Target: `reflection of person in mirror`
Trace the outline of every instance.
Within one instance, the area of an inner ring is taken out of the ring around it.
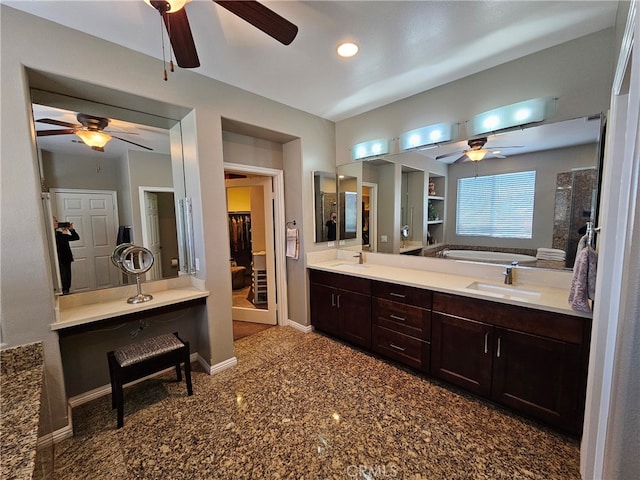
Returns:
[[[327,228],[327,237],[328,241],[335,241],[336,239],[336,222],[337,216],[335,212],[332,212],[329,221],[328,219],[325,225]]]
[[[73,256],[69,242],[81,239],[73,227],[73,223],[65,222],[59,222],[55,216],[53,219],[55,232],[57,253],[61,279],[63,295],[69,294],[71,283],[71,264],[73,261]]]

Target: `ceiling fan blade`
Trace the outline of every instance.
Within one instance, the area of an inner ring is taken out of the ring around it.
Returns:
[[[234,1],[214,0],[214,2],[236,15],[283,44],[288,45],[294,40],[298,32],[298,27],[278,14],[258,2],[254,0],[244,0]]]
[[[457,151],[440,155],[435,157],[435,160],[439,160],[450,157],[455,155],[459,155],[460,153],[464,153],[463,149],[459,151]]]
[[[76,130],[77,129],[67,129],[65,130],[58,129],[54,130],[41,130],[36,132],[37,137],[44,136],[50,136],[59,135],[74,134]]]
[[[79,126],[79,125],[67,122],[57,120],[53,119],[46,118],[42,119],[39,119],[35,121],[39,123],[44,123],[53,125],[62,126],[70,128],[75,128]]]
[[[466,153],[465,153],[453,162],[455,164],[461,163],[462,162],[468,160]]]
[[[112,137],[113,138],[126,142],[139,147],[143,148],[147,150],[153,151],[153,149],[149,147],[133,142],[117,136],[111,135]]]
[[[196,68],[200,66],[199,60],[185,8],[183,8],[173,13],[167,13],[161,12],[178,66],[182,68]]]

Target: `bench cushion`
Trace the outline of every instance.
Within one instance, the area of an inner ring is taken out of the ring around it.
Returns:
[[[122,367],[130,365],[185,346],[174,334],[165,334],[142,341],[128,345],[114,351],[115,358]]]

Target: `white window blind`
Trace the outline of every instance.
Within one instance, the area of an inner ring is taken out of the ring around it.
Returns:
[[[534,207],[535,177],[535,170],[522,172],[465,178],[459,178],[458,183],[456,220],[456,234],[466,236],[484,236],[500,238],[532,238],[532,227]]]

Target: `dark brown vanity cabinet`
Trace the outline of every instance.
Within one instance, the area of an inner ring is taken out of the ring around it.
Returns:
[[[316,329],[324,332],[367,349],[371,349],[371,281],[363,278],[315,270],[310,270],[309,274],[310,284],[310,297],[311,323]]]
[[[591,319],[554,313],[447,294],[433,293],[432,365],[431,373],[435,376],[573,434],[580,434],[582,425]]]
[[[372,281],[372,349],[376,352],[411,367],[428,373],[430,362],[431,314],[432,292],[427,290],[383,282]]]

